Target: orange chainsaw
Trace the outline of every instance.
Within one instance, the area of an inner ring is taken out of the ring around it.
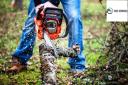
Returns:
[[[69,29],[68,25],[68,21],[62,9],[56,8],[46,8],[44,11],[43,7],[41,7],[38,12],[36,17],[34,19],[36,25],[36,29],[37,35],[40,40],[44,40],[45,42],[46,43],[41,43],[39,47],[39,51],[41,64],[41,74],[43,83],[47,85],[47,84],[50,85],[57,85],[56,76],[56,66],[54,62],[56,57],[57,59],[59,56],[70,57],[76,57],[79,51],[79,46],[75,45],[74,47],[70,48],[63,48],[55,46],[55,43],[54,45],[53,40],[57,39],[58,38],[63,38],[67,36],[68,34]],[[61,26],[63,18],[65,19],[66,25],[66,29],[64,33],[62,34],[64,35],[60,35],[61,31],[62,31]]]
[[[46,47],[52,47],[50,48],[54,51],[53,53],[56,57],[63,54],[62,53],[62,51],[60,54],[60,49],[59,49],[53,44],[52,40],[54,40],[58,38],[63,38],[67,36],[68,34],[69,29],[68,25],[68,21],[65,14],[64,13],[62,9],[56,8],[46,8],[44,11],[43,7],[41,7],[38,12],[36,17],[34,19],[36,26],[36,30],[38,38],[41,40],[43,39],[45,41]],[[61,33],[61,29],[62,31],[61,27],[62,21],[64,17],[66,24],[66,29],[64,33],[62,34],[64,35],[60,35]],[[71,52],[75,51],[75,52],[74,53],[76,53],[76,51],[77,50],[72,49],[74,50]],[[69,54],[68,53],[67,57],[71,56]],[[71,53],[72,56],[73,54],[73,53]]]
[[[33,20],[35,20],[35,24],[38,26],[35,28],[39,28],[37,30],[38,37],[39,39],[43,39],[44,37],[44,32],[46,32],[50,39],[53,40],[54,40],[61,37],[66,37],[68,34],[68,28],[69,27],[66,27],[66,31],[64,35],[60,36],[61,30],[61,26],[63,18],[64,17],[66,24],[66,26],[67,26],[68,22],[68,21],[64,13],[63,14],[63,10],[58,8],[47,8],[44,10],[43,11],[43,7],[41,7],[38,12],[37,15],[37,17]]]

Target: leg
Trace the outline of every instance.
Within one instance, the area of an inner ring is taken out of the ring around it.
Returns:
[[[23,6],[23,1],[21,0],[16,0],[16,2],[17,8],[22,10]]]
[[[34,20],[35,12],[34,8],[34,4],[33,0],[31,0],[30,3],[28,11],[28,17],[23,28],[22,34],[19,45],[16,50],[12,55],[14,57],[18,57],[19,58],[21,62],[25,64],[32,55],[33,51],[34,44],[36,36],[35,35],[35,31],[34,27],[35,29]]]
[[[15,8],[22,10],[23,5],[22,0],[12,0],[11,5],[14,9]]]
[[[34,30],[35,26],[34,21],[35,11],[34,6],[35,8],[34,3],[34,2],[35,1],[31,0],[30,3],[28,11],[28,17],[23,28],[22,34],[19,45],[16,50],[12,55],[12,67],[6,70],[7,73],[16,73],[21,71],[25,69],[26,69],[26,63],[31,56],[32,56],[34,44],[36,36],[35,35],[35,28]]]
[[[69,28],[70,26],[69,31],[69,42],[68,46],[71,47],[76,44],[78,44],[80,47],[80,54],[78,54],[77,58],[69,58],[68,62],[72,70],[79,71],[84,71],[85,69],[85,57],[82,52],[83,50],[83,34],[82,36],[83,28],[81,19],[80,8],[80,0],[61,0],[62,6],[63,4],[64,11],[66,14],[70,25]]]

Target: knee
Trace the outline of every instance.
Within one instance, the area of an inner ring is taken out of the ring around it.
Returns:
[[[70,14],[70,15],[69,19],[72,20],[79,20],[81,16],[79,12],[76,11],[72,11]]]

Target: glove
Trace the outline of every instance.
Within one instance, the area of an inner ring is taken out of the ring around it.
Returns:
[[[50,2],[48,1],[43,4],[39,4],[41,5],[36,6],[35,11],[36,9],[36,14],[39,10],[39,8],[43,7],[43,11],[44,10],[49,7],[52,8],[56,8],[58,7],[54,5]]]

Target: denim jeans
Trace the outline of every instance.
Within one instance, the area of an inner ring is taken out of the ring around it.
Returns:
[[[83,36],[82,31],[83,33],[83,28],[81,19],[80,8],[80,0],[60,0],[62,4],[64,11],[68,19],[70,27],[69,25],[69,32],[68,43],[68,47],[72,47],[74,44],[78,44],[80,46],[80,50],[81,50],[77,57],[75,58],[69,58],[68,62],[71,68],[72,69],[76,70],[81,71],[85,70],[85,57],[82,52],[83,50]],[[28,10],[28,16],[23,27],[23,30],[22,35],[20,39],[20,42],[16,50],[12,55],[14,57],[18,57],[23,64],[24,64],[29,60],[33,53],[33,50],[36,37],[35,29],[34,18],[36,14],[35,11],[34,0],[30,0],[30,4]],[[43,0],[42,3],[46,2],[48,0]]]

